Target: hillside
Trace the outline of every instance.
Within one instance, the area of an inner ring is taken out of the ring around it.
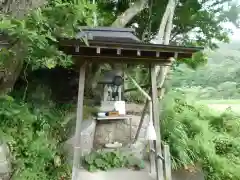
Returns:
[[[239,89],[240,83],[240,64],[239,66],[240,58],[240,41],[234,41],[228,44],[219,44],[219,49],[212,51],[208,52],[208,62],[205,66],[200,67],[196,70],[192,70],[183,65],[177,67],[174,73],[173,78],[173,87],[183,89],[189,93],[192,93],[202,99],[210,99],[208,98],[217,99],[240,99],[240,93]]]

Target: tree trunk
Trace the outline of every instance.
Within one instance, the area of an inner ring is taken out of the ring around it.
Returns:
[[[171,3],[170,4],[171,0],[169,0],[168,4],[167,5],[166,9],[162,18],[159,29],[158,34],[156,38],[156,40],[158,44],[162,44],[164,42],[164,38],[165,32],[166,27],[170,13]]]
[[[18,18],[22,18],[29,10],[39,7],[43,5],[48,1],[45,0],[0,0],[0,11],[4,14],[9,14]]]
[[[170,9],[169,12],[170,12],[167,25],[166,28],[165,35],[164,44],[169,44],[172,30],[173,28],[173,19],[175,10],[176,4],[175,0],[172,0],[170,5]]]
[[[175,9],[176,5],[176,0],[169,0],[168,4],[163,17],[160,27],[158,36],[160,43],[162,43],[166,45],[168,45],[170,41],[171,34],[173,25],[172,23]],[[162,67],[164,66],[157,66],[156,68],[156,72],[158,76],[158,82],[159,82],[158,86],[160,89],[161,90],[162,88],[167,75],[170,69],[170,66]],[[164,27],[163,28],[163,23],[166,26]],[[169,16],[166,18],[167,14]],[[161,28],[163,29],[165,30],[161,30]],[[160,78],[161,76],[161,80]]]
[[[23,67],[23,55],[24,55],[23,51],[19,51],[20,48],[21,50],[21,46],[20,44],[16,44],[12,49],[18,55],[13,55],[9,57],[11,58],[5,61],[7,62],[4,62],[2,67],[0,71],[1,72],[0,77],[0,94],[5,94],[11,91],[15,83],[18,78]]]
[[[169,44],[172,28],[172,24],[175,8],[176,4],[176,0],[169,0],[160,25],[158,34],[156,39],[159,44],[163,44],[167,45]],[[158,76],[158,83],[159,88],[162,88],[164,81],[169,70],[169,67],[163,67],[157,66],[156,68],[156,72]],[[162,77],[160,80],[159,77]]]

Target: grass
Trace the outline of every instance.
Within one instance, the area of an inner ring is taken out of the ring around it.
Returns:
[[[216,113],[206,107],[194,103],[194,101],[186,102],[187,98],[183,96],[169,92],[165,97],[162,106],[164,110],[161,117],[162,127],[161,125],[162,138],[164,142],[169,144],[171,153],[172,167],[175,169],[187,168],[195,165],[200,164],[205,175],[205,180],[224,180],[229,179],[240,180],[240,146],[239,142],[240,138],[239,134],[240,128],[240,116],[231,112],[220,113]],[[227,101],[215,101],[218,103],[232,103]],[[205,101],[205,103],[213,103],[213,101]],[[234,101],[234,103],[240,102],[240,101]]]

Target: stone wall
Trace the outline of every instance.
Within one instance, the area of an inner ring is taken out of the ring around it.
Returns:
[[[0,180],[8,180],[9,178],[11,169],[10,154],[8,146],[5,144],[1,144],[0,147]]]

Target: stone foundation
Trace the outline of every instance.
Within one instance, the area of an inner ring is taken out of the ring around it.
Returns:
[[[126,148],[126,145],[130,145],[133,141],[135,137],[140,120],[141,117],[133,115],[132,118],[132,122],[129,120],[116,120],[109,122],[104,121],[104,122],[97,121],[93,120],[83,120],[81,130],[82,131],[81,144],[83,154],[87,154],[93,150],[91,149],[102,149],[107,143],[116,142],[116,141],[122,143]],[[143,157],[144,152],[146,143],[145,138],[146,129],[150,118],[146,115],[143,125],[142,129],[140,131],[140,135],[138,141],[134,144],[130,146],[127,146],[126,150],[137,155],[139,157]],[[74,131],[68,140],[63,144],[63,148],[67,155],[69,160],[72,161],[73,156],[74,138]]]
[[[131,116],[132,118],[132,123],[131,120],[116,120],[105,122],[107,121],[98,121],[96,127],[94,141],[94,147],[96,148],[100,148],[104,147],[105,144],[110,143],[117,142],[115,141],[122,143],[123,145],[127,145],[132,143],[136,134],[137,130],[140,120],[141,116]],[[149,121],[149,117],[147,116],[146,115],[143,125],[142,129],[140,131],[139,141],[144,141],[145,137],[146,129]]]

